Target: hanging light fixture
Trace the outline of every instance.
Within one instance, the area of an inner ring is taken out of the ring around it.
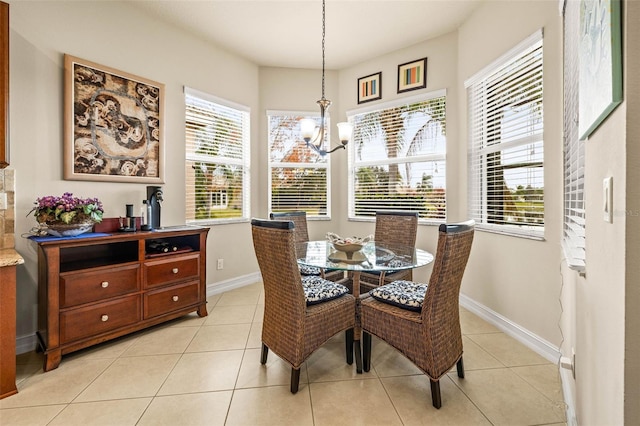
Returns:
[[[346,146],[351,138],[352,128],[351,124],[347,122],[342,122],[337,124],[339,133],[339,137],[341,144],[328,151],[324,150],[323,146],[326,124],[325,115],[332,102],[325,98],[325,0],[322,0],[322,98],[316,102],[320,106],[321,122],[318,129],[315,119],[309,118],[305,118],[300,121],[300,127],[302,136],[308,147],[312,148],[319,154],[323,156],[336,150],[341,148],[346,149]]]

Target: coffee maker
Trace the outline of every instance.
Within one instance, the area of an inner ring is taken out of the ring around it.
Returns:
[[[162,188],[158,186],[146,186],[147,194],[147,198],[146,202],[147,206],[147,218],[145,226],[146,230],[160,229],[160,223],[161,203],[163,200],[163,195]]]

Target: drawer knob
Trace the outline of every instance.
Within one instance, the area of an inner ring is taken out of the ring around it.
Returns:
[[[179,269],[177,268],[173,268],[172,271],[175,275],[176,274],[179,272]]]
[[[172,297],[172,299],[175,303],[176,302],[179,300],[179,296],[175,295]]]
[[[104,322],[108,321],[109,317],[109,316],[105,314],[106,315],[102,315],[101,317],[101,321]]]
[[[105,281],[101,283],[101,287],[103,288],[107,288],[109,286],[109,282]]]

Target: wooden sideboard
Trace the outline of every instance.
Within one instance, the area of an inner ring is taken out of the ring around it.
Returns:
[[[99,234],[67,239],[36,239],[38,247],[39,294],[38,343],[44,353],[44,372],[57,368],[63,355],[173,319],[195,311],[201,317],[206,316],[206,240],[209,228],[187,227],[189,228],[157,232],[144,232]]]

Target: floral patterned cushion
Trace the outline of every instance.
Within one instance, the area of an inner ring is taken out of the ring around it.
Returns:
[[[420,311],[423,303],[427,288],[427,284],[418,283],[404,280],[397,280],[385,285],[377,287],[368,293],[377,300],[406,309],[416,311]]]
[[[321,273],[320,268],[316,267],[303,265],[299,265],[299,267],[301,275],[320,275]]]
[[[339,297],[349,292],[349,289],[343,285],[315,276],[302,276],[302,285],[304,292],[307,305],[311,305],[331,300]]]

